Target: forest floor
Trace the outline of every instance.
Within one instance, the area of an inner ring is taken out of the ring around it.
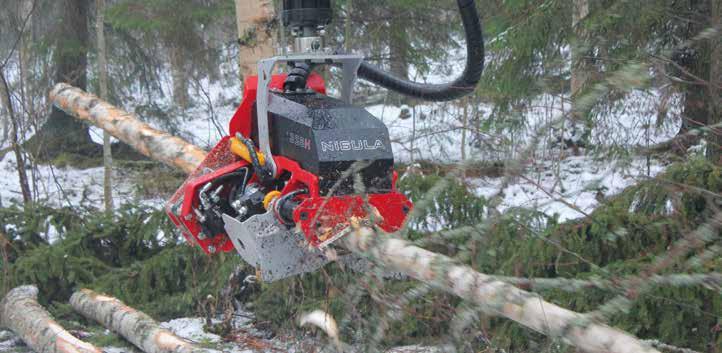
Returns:
[[[466,181],[479,196],[490,197],[499,195],[503,198],[498,208],[500,212],[512,208],[524,207],[542,211],[550,216],[558,215],[560,222],[583,217],[598,207],[604,198],[615,195],[627,187],[654,176],[665,170],[665,161],[636,157],[613,160],[590,155],[572,156],[561,150],[558,155],[528,160],[522,173],[509,177],[498,175],[476,175],[468,177]],[[29,171],[37,199],[47,205],[59,207],[102,208],[103,188],[103,168],[99,166],[85,169],[67,166],[38,165]],[[134,164],[130,162],[130,167],[116,165],[113,172],[113,192],[116,205],[131,203],[161,208],[171,192],[182,183],[182,175],[173,176],[169,168],[162,169],[144,162]],[[404,148],[405,143],[394,143],[394,151],[399,163],[414,164],[416,160],[434,164],[439,161],[457,162],[459,132],[449,131],[421,139],[425,143],[439,145],[439,149],[419,149],[419,154],[413,160]],[[211,122],[205,119],[194,119],[183,122],[176,133],[203,148],[211,148],[222,136],[218,130],[226,127],[234,111],[230,107],[224,111],[215,113],[226,118]],[[9,152],[0,161],[0,207],[21,201],[20,186],[18,182],[15,156]],[[392,141],[405,141],[409,139],[407,126],[409,122],[394,116],[399,109],[395,107],[381,108],[375,106],[368,109],[383,118],[390,127]],[[102,141],[102,136],[98,129],[91,129],[95,140]],[[478,159],[484,161],[483,156]]]
[[[637,183],[657,175],[666,169],[666,161],[636,157],[611,160],[590,155],[573,156],[560,152],[521,161],[524,166],[522,173],[508,177],[497,175],[477,175],[466,178],[466,182],[477,195],[487,197],[501,197],[498,211],[522,207],[541,211],[562,221],[585,217],[608,198]],[[367,108],[371,113],[384,121],[389,128],[397,161],[412,165],[419,161],[443,162],[449,164],[460,162],[462,138],[457,117],[451,118],[453,114],[430,107],[422,107],[415,113],[425,117],[415,122],[403,118],[399,107],[377,105]],[[316,349],[322,344],[312,336],[299,332],[297,337],[275,336],[254,326],[252,313],[240,313],[234,324],[234,335],[228,340],[204,331],[204,320],[199,318],[182,318],[163,323],[166,327],[180,336],[211,348],[237,353],[254,352],[305,352]],[[86,169],[64,166],[38,165],[30,171],[37,199],[50,206],[61,207],[101,208],[103,193],[103,168],[99,166]],[[136,202],[160,209],[175,186],[183,182],[180,175],[169,177],[168,187],[160,187],[161,178],[144,175],[144,171],[131,168],[115,167],[113,178],[113,191],[116,205]],[[179,123],[174,133],[203,148],[210,149],[225,131],[236,107],[226,104],[211,111],[200,106],[184,114],[188,118]],[[0,207],[19,202],[21,197],[14,154],[8,153],[0,161]],[[10,332],[0,332],[0,352],[28,352],[27,348]],[[477,152],[467,146],[467,158],[495,162],[508,157],[519,157]],[[413,346],[398,348],[388,352],[398,353],[439,351],[432,348]],[[616,129],[619,133],[640,135],[645,132],[637,128],[619,125]],[[108,346],[103,349],[109,353],[132,352],[133,348]],[[95,142],[102,142],[102,133],[94,127],[91,131]],[[55,232],[50,225],[45,236],[52,244]],[[523,144],[532,138],[528,135],[519,137],[518,144]],[[171,174],[169,168],[158,173]],[[144,179],[147,184],[139,186],[139,181]],[[484,143],[495,143],[492,138]],[[149,192],[148,187],[157,189]],[[214,119],[207,118],[212,113]]]
[[[226,338],[204,331],[205,318],[181,318],[162,323],[162,327],[187,340],[214,351],[229,353],[268,353],[285,352],[292,353],[315,352],[324,352],[318,347],[323,347],[323,343],[316,338],[308,334],[297,336],[275,336],[264,330],[257,328],[253,323],[253,314],[248,312],[238,312],[234,320],[232,333]],[[33,353],[26,345],[11,332],[7,331],[0,331],[0,353]],[[392,348],[385,353],[440,353],[440,349],[432,347],[414,346]],[[124,346],[115,343],[101,348],[105,353],[140,353],[140,351],[129,344]],[[91,343],[99,339],[96,335],[108,336],[113,334],[109,332],[92,333],[77,331],[71,331],[74,335]],[[115,338],[114,342],[124,342]]]

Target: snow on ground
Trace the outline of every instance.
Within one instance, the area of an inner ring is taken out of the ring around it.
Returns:
[[[27,173],[31,183],[31,188],[36,198],[51,206],[98,207],[102,206],[103,184],[103,167],[87,169],[65,168],[55,167],[48,165],[39,165],[36,169],[28,168]],[[12,152],[6,154],[0,162],[0,205],[5,206],[15,203],[22,203],[22,196],[18,176],[16,158]],[[135,201],[134,186],[126,182],[128,174],[116,169],[114,177],[114,196],[119,203]]]
[[[9,331],[0,331],[0,352],[9,352],[20,353],[31,352],[24,344],[19,338]]]
[[[311,351],[318,352],[329,352],[333,351],[325,347],[325,338],[302,333],[295,337],[285,336],[279,336],[273,337],[268,333],[255,327],[253,323],[253,314],[246,312],[239,312],[233,322],[233,331],[225,341],[217,335],[207,332],[204,327],[205,319],[199,318],[183,318],[161,323],[161,327],[170,331],[180,337],[217,352],[232,353],[256,353],[277,352],[302,353]],[[25,344],[10,331],[0,331],[0,352],[27,353],[31,352]],[[408,346],[390,349],[387,353],[437,353],[443,351],[436,348],[419,346]],[[102,350],[107,353],[124,353],[139,352],[129,345],[125,347],[103,347]],[[352,348],[349,352],[361,352]],[[214,320],[214,324],[221,321]]]
[[[35,197],[49,205],[59,207],[65,206],[102,208],[103,202],[103,187],[104,171],[102,167],[84,169],[55,167],[47,165],[40,165],[35,168],[28,168],[27,174],[31,181],[31,188]],[[213,108],[214,119],[209,118],[210,112],[206,105],[199,104],[183,113],[185,118],[174,133],[203,148],[210,149],[227,131],[228,124],[235,111],[235,106],[228,105]],[[0,207],[22,202],[22,197],[15,155],[10,150],[0,161]],[[116,204],[143,202],[148,205],[160,207],[165,203],[165,198],[139,198],[133,180],[133,175],[116,166],[113,172],[113,194]],[[91,127],[91,138],[97,143],[102,144],[103,138],[101,128]],[[225,101],[229,99],[219,92],[223,89],[213,84],[212,92],[216,92],[218,101]],[[150,120],[149,124],[159,129],[164,130],[159,122]],[[26,139],[31,137],[33,133],[28,133]],[[2,149],[10,146],[4,145]]]
[[[543,162],[521,176],[514,177],[506,188],[502,190],[503,200],[498,208],[500,212],[512,208],[524,208],[540,211],[551,217],[557,216],[561,222],[588,216],[605,198],[619,193],[626,188],[660,173],[666,168],[660,161],[652,160],[648,165],[645,159],[636,159],[627,165],[595,161],[590,157],[569,157],[557,163]],[[470,180],[477,194],[488,198],[498,195],[503,178],[478,178]]]
[[[518,158],[534,136],[541,135],[540,144],[532,156],[534,161],[524,175],[511,181],[504,191],[500,211],[516,207],[536,208],[552,216],[557,213],[562,221],[582,217],[599,205],[599,195],[611,196],[645,177],[653,177],[665,169],[659,161],[653,161],[648,175],[645,161],[638,159],[621,168],[621,161],[597,163],[592,157],[568,157],[560,160],[549,141],[560,132],[548,127],[564,113],[563,100],[556,100],[552,97],[542,97],[530,110],[525,127],[513,133],[503,129],[496,132],[467,136],[466,154],[468,159],[483,161],[505,161]],[[388,126],[396,159],[401,162],[425,160],[441,163],[453,163],[461,160],[462,125],[460,121],[461,109],[452,104],[427,104],[413,108],[377,105],[366,108],[374,115],[378,117]],[[655,119],[654,108],[659,95],[653,94],[633,93],[629,101],[620,101],[618,106],[600,117],[607,128],[595,130],[591,139],[598,142],[606,141],[611,147],[626,143],[631,147],[662,141],[669,138],[678,127],[672,123],[652,129],[649,124]],[[33,180],[33,192],[41,200],[55,206],[102,207],[103,175],[102,167],[81,170],[48,166],[39,166],[28,173]],[[212,99],[210,104],[199,102],[192,108],[182,114],[183,120],[175,133],[202,147],[209,149],[226,133],[228,124],[237,107],[233,99],[236,89],[210,83],[206,89]],[[165,201],[163,195],[150,199],[139,199],[132,175],[119,168],[114,169],[114,196],[117,204],[132,202],[161,207]],[[14,153],[7,153],[0,163],[0,205],[7,205],[21,200]],[[503,178],[482,178],[471,182],[478,194],[484,196],[494,195]],[[482,117],[489,117],[493,108],[482,104],[478,110]],[[95,141],[102,142],[102,131],[93,128],[91,134]],[[149,124],[162,129],[163,123],[150,119]],[[498,148],[509,144],[511,148]],[[482,148],[472,147],[474,143]]]
[[[481,104],[476,113],[472,107],[467,113],[469,121],[464,129],[462,108],[452,103],[424,104],[413,107],[400,107],[381,104],[367,107],[368,111],[383,121],[389,128],[394,154],[397,161],[406,162],[417,160],[425,160],[442,163],[456,162],[461,160],[463,145],[468,159],[487,161],[502,161],[517,158],[528,148],[532,140],[537,139],[534,156],[543,159],[557,158],[552,154],[561,135],[566,139],[581,138],[581,131],[563,117],[569,113],[569,106],[565,97],[542,96],[530,104],[523,117],[512,114],[495,115],[493,106]],[[622,149],[652,145],[666,141],[675,136],[681,123],[678,97],[673,97],[667,113],[669,117],[660,125],[656,126],[659,101],[663,99],[658,92],[633,91],[628,98],[617,102],[607,111],[599,113],[595,118],[596,127],[591,133],[590,146]],[[489,132],[480,132],[473,123],[475,113],[484,123],[492,119],[496,127]],[[462,133],[466,130],[466,145],[462,144]]]
[[[277,336],[269,339],[270,334],[253,326],[253,314],[246,312],[238,313],[233,322],[233,331],[230,342],[222,342],[219,336],[206,332],[204,328],[205,319],[199,318],[184,318],[173,320],[160,325],[181,337],[197,343],[216,344],[216,348],[228,352],[236,353],[277,352],[301,353],[311,351],[318,351],[324,347],[325,339],[306,335],[292,337],[286,336]],[[436,353],[441,351],[433,347],[413,346],[392,348],[386,353]],[[331,350],[320,350],[322,352]],[[213,323],[221,322],[217,320]]]
[[[664,164],[653,160],[648,166],[646,160],[637,158],[628,163],[603,161],[596,161],[592,156],[562,157],[546,152],[535,155],[532,162],[521,176],[514,177],[502,191],[501,211],[517,207],[525,207],[542,211],[551,216],[557,215],[561,221],[582,217],[599,205],[602,198],[610,196],[646,178],[655,176],[665,169]],[[402,108],[379,105],[368,108],[370,112],[383,120],[389,127],[397,160],[405,162],[422,159],[440,162],[460,161],[461,132],[457,112],[453,106],[421,106],[416,108],[416,131],[413,130],[414,119],[400,119]],[[293,337],[284,336],[268,338],[268,333],[253,327],[251,314],[243,314],[237,320],[233,342],[223,342],[220,337],[204,331],[204,320],[197,318],[180,318],[162,325],[182,337],[206,345],[217,345],[219,349],[239,353],[274,351],[305,352],[311,347],[320,348],[325,339],[303,334]],[[53,205],[94,206],[99,208],[102,204],[103,168],[81,169],[39,166],[32,174],[36,193]],[[198,106],[185,115],[196,117],[182,123],[179,133],[192,142],[206,148],[213,146],[225,130],[235,109],[231,104],[214,108],[215,121],[208,120],[208,110]],[[0,201],[4,206],[21,199],[14,154],[8,153],[0,162]],[[138,202],[131,176],[116,168],[114,176],[114,191],[117,202]],[[484,177],[467,180],[477,194],[488,197],[496,195],[504,182],[503,178]],[[19,340],[11,334],[0,332],[0,352],[26,352]],[[519,152],[479,151],[469,148],[469,158],[496,161],[501,156],[517,156]],[[621,124],[615,129],[626,136],[636,138],[631,145],[639,145],[639,138],[649,136],[641,133],[638,125]],[[395,348],[389,352],[435,352],[439,349],[416,346]],[[542,126],[556,116],[554,112],[539,117],[529,128]],[[506,137],[501,134],[491,135],[482,136],[489,145]],[[519,145],[523,146],[531,134],[527,132],[516,137]],[[140,201],[160,207],[165,202],[162,198]],[[130,351],[121,347],[105,347],[106,351],[116,353]],[[485,114],[490,113],[490,108],[481,106],[480,111]],[[94,130],[94,138],[100,140],[101,132]],[[58,230],[48,229],[50,239]],[[413,147],[410,141],[411,136],[417,137]],[[669,131],[654,135],[663,136]]]
[[[504,191],[500,210],[523,206],[536,208],[550,215],[559,214],[561,220],[578,218],[598,205],[598,189],[606,196],[616,193],[644,177],[654,176],[665,169],[661,163],[653,161],[648,174],[643,160],[635,160],[625,168],[612,168],[621,162],[596,163],[591,156],[560,159],[554,145],[559,136],[575,139],[579,134],[574,127],[563,120],[569,112],[569,100],[564,97],[542,96],[522,108],[523,113],[495,114],[493,105],[483,104],[467,111],[470,120],[466,127],[462,123],[463,109],[454,102],[417,105],[413,107],[399,107],[383,104],[367,107],[370,113],[379,118],[388,126],[396,161],[403,162],[426,160],[438,163],[454,163],[462,160],[462,147],[468,160],[502,162],[519,158],[536,136],[538,142],[531,157],[533,161],[526,173],[512,181]],[[174,109],[171,97],[163,92],[172,92],[171,75],[161,75],[161,91],[128,91],[122,105],[127,111],[139,113],[144,121],[161,130],[170,128],[164,115],[144,116],[154,108],[180,119],[171,132],[209,150],[227,131],[227,127],[240,101],[240,90],[231,59],[221,67],[221,81],[200,80],[191,84],[194,106],[184,112]],[[669,139],[678,131],[679,96],[666,97],[661,91],[631,91],[626,99],[619,100],[606,110],[596,114],[596,127],[590,136],[593,146],[625,148],[648,145]],[[53,206],[102,207],[103,168],[81,169],[39,166],[29,172],[35,197]],[[115,167],[114,174],[114,196],[117,204],[135,202],[160,207],[164,204],[166,194],[150,198],[137,195],[133,175]],[[13,153],[7,153],[0,161],[0,207],[22,200]],[[442,82],[462,71],[465,53],[463,44],[458,46],[443,63],[433,66],[430,74],[420,76],[413,67],[410,75],[423,82]],[[483,178],[471,182],[478,194],[489,197],[502,182],[502,178]],[[475,115],[484,123],[493,122],[482,132],[474,130]],[[91,127],[91,135],[96,142],[102,142],[102,131]],[[665,110],[667,115],[661,127],[656,125],[659,110]],[[464,130],[467,144],[462,144]]]
[[[205,323],[204,319],[198,318],[182,318],[169,321],[161,324],[161,327],[168,330],[181,337],[194,342],[209,342],[216,343],[220,341],[221,337],[204,331],[204,327]]]

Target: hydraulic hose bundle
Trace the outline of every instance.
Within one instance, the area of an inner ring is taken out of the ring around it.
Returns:
[[[380,86],[405,95],[429,101],[449,101],[465,96],[473,92],[479,81],[484,68],[484,47],[481,23],[474,0],[457,0],[458,5],[466,35],[467,49],[466,65],[462,74],[452,82],[440,84],[423,84],[399,78],[381,69],[366,62],[362,63],[358,71],[358,76]]]
[[[457,0],[466,37],[467,47],[466,65],[462,74],[452,82],[440,84],[423,84],[399,78],[371,64],[364,62],[360,65],[357,73],[359,77],[380,86],[404,95],[429,101],[450,101],[467,95],[473,92],[479,81],[484,68],[485,54],[481,22],[474,0]],[[311,71],[311,67],[303,63],[294,63],[284,85],[285,90],[294,90],[305,87],[307,77]],[[284,14],[284,21],[293,24],[288,18],[291,14]],[[298,26],[307,24],[298,20]],[[286,10],[293,14],[296,10]],[[304,9],[310,13],[312,9]]]

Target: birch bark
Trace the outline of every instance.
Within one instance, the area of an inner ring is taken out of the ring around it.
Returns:
[[[101,128],[120,140],[131,146],[144,155],[173,167],[179,168],[187,173],[192,173],[205,157],[206,151],[182,139],[154,129],[147,124],[139,121],[137,117],[75,87],[62,83],[56,85],[50,93],[50,97],[56,107],[81,120],[89,122]]]
[[[0,326],[12,330],[34,351],[38,353],[102,353],[102,351],[91,344],[78,339],[57,324],[37,301],[38,289],[33,286],[25,286],[12,289],[0,303]]]
[[[211,350],[202,349],[189,342],[178,337],[169,331],[161,328],[158,323],[147,315],[141,312],[129,307],[117,299],[99,294],[90,290],[84,289],[73,294],[70,300],[71,306],[79,313],[89,319],[95,320],[104,326],[120,335],[146,353],[211,353]]]
[[[108,100],[108,82],[107,51],[104,30],[105,8],[105,0],[97,0],[96,5],[96,28],[98,52],[98,66],[100,93],[100,99]],[[103,154],[104,176],[104,201],[106,212],[112,212],[113,208],[112,183],[112,156],[110,135],[107,131],[103,131]]]
[[[587,352],[594,353],[653,353],[658,351],[645,344],[630,334],[591,320],[585,315],[571,311],[545,301],[539,296],[475,271],[469,267],[457,264],[450,258],[415,246],[403,240],[382,234],[377,234],[369,228],[361,228],[340,239],[336,244],[362,256],[389,270],[400,272],[478,305],[486,314],[503,316],[536,331],[558,338]],[[168,164],[189,172],[189,166],[201,164],[204,152],[180,139],[173,139],[167,134],[155,130],[139,122],[130,114],[124,112],[122,129],[117,129],[117,109],[77,89],[62,84],[55,87],[52,100],[64,110],[80,119],[92,121],[132,146],[137,146],[141,152],[148,150],[141,136],[164,136],[164,148],[179,151],[192,149],[197,152],[182,159],[167,158],[167,153],[157,153]],[[104,104],[104,108],[88,113],[88,106],[98,106]],[[142,134],[135,132],[136,127],[145,130]]]
[[[268,57],[272,57],[275,53],[274,48],[273,39],[269,32],[268,24],[272,22],[275,12],[273,1],[267,0],[235,0],[238,36],[240,45],[239,58],[239,66],[242,81],[248,76],[257,74],[257,64],[260,59]]]

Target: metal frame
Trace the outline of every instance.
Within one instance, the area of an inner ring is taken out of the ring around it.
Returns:
[[[277,63],[284,62],[305,62],[311,64],[321,64],[325,65],[334,64],[340,64],[342,68],[342,100],[350,104],[352,103],[353,95],[353,88],[354,84],[357,79],[357,72],[359,68],[364,60],[363,56],[350,54],[344,55],[293,54],[293,55],[278,56],[266,59],[260,60],[258,64],[258,71],[259,75],[257,93],[257,122],[259,138],[259,146],[265,157],[267,165],[275,175],[277,170],[271,150],[270,141],[270,135],[268,123],[269,87],[272,78],[273,70]]]

